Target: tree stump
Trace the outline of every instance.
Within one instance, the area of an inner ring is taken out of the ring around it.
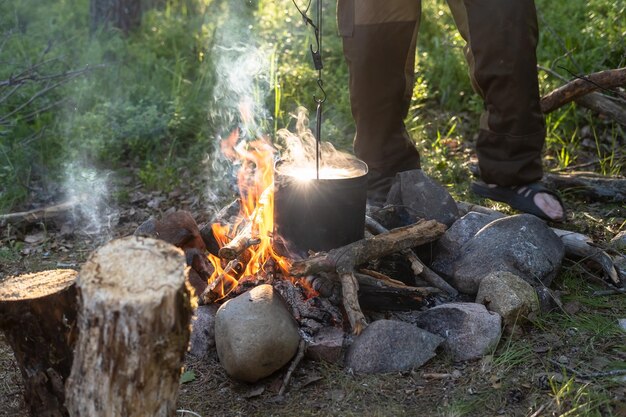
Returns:
[[[76,303],[77,297],[75,284],[77,271],[64,269],[46,271],[12,277],[0,282],[0,327],[13,351],[23,378],[25,402],[31,416],[57,417],[69,415],[63,403],[65,399],[64,382],[69,377],[72,364],[72,349],[76,339]]]
[[[79,333],[72,370],[67,386],[67,407],[71,416],[126,416],[174,416],[181,370],[189,339],[191,311],[189,293],[185,284],[186,267],[183,252],[166,242],[149,238],[131,236],[110,242],[92,254],[81,270],[77,284],[79,291]]]

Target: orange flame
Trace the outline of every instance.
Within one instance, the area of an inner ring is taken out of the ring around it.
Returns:
[[[214,290],[219,293],[219,299],[223,298],[238,285],[237,276],[253,276],[263,271],[270,258],[286,275],[290,265],[289,260],[276,254],[272,245],[272,236],[274,227],[273,210],[274,199],[273,188],[273,166],[275,150],[271,144],[265,139],[259,139],[249,142],[243,141],[239,142],[239,131],[235,130],[225,139],[221,143],[221,150],[226,157],[242,164],[238,174],[238,182],[241,206],[240,213],[241,222],[230,226],[224,226],[217,224],[212,225],[213,234],[221,247],[228,243],[231,239],[238,235],[245,226],[251,227],[252,232],[251,237],[259,241],[258,245],[251,246],[240,257],[248,262],[232,261],[224,266],[222,259],[210,254],[208,260],[213,264],[215,270],[209,280],[209,285],[221,276],[220,281]],[[240,269],[245,262],[245,271]]]

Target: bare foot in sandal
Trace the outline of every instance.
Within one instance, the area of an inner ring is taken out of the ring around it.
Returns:
[[[546,220],[560,222],[565,219],[565,210],[562,202],[557,194],[547,188],[542,184],[538,182],[526,185],[514,186],[501,186],[477,181],[472,184],[472,189],[477,195],[497,201],[503,202],[518,210],[535,215]]]

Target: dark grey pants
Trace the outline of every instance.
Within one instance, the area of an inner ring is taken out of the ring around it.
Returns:
[[[540,108],[535,56],[538,37],[536,13],[533,0],[447,0],[459,30],[467,43],[465,49],[472,84],[476,92],[483,98],[485,109],[481,119],[477,148],[482,179],[487,182],[502,185],[513,185],[530,183],[542,177],[541,154],[545,138],[544,120]],[[354,145],[355,154],[369,165],[371,169],[385,175],[392,175],[396,172],[419,167],[419,155],[404,126],[413,90],[416,41],[421,12],[421,0],[338,0],[338,22],[350,75],[350,94],[352,110],[356,125]]]

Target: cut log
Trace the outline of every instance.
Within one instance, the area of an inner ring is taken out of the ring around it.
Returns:
[[[416,277],[420,276],[427,282],[435,287],[444,291],[453,297],[458,295],[458,291],[449,284],[441,277],[421,262],[421,261],[415,252],[411,248],[405,249],[400,253],[410,262],[411,268],[415,276]],[[366,226],[372,233],[377,234],[384,233],[388,231],[385,227],[369,216],[366,216]]]
[[[356,267],[369,261],[400,251],[434,241],[445,232],[446,226],[433,220],[419,222],[408,226],[395,229],[370,238],[363,239],[345,246],[325,252],[318,253],[304,260],[294,262],[291,267],[290,273],[295,276],[301,276],[323,272],[338,272],[342,285],[343,303],[354,333],[359,334],[366,325],[366,321],[360,309],[357,296],[358,292],[358,284],[354,274]]]
[[[182,251],[161,240],[131,236],[113,241],[94,252],[82,268],[77,283],[79,290],[79,334],[71,374],[67,384],[67,408],[72,416],[128,416],[171,416],[175,414],[180,373],[189,338],[189,324],[191,316],[190,298],[185,283],[185,260]]]
[[[0,283],[0,327],[13,351],[23,378],[25,402],[31,416],[59,417],[69,415],[64,405],[65,397],[64,383],[70,374],[73,356],[72,352],[77,333],[76,321],[77,303],[76,282],[77,271],[65,269],[46,271],[9,278]]]
[[[541,98],[541,108],[543,113],[549,113],[566,104],[593,91],[600,89],[609,89],[626,85],[626,68],[619,68],[593,73],[586,76],[581,76],[554,90]]]

